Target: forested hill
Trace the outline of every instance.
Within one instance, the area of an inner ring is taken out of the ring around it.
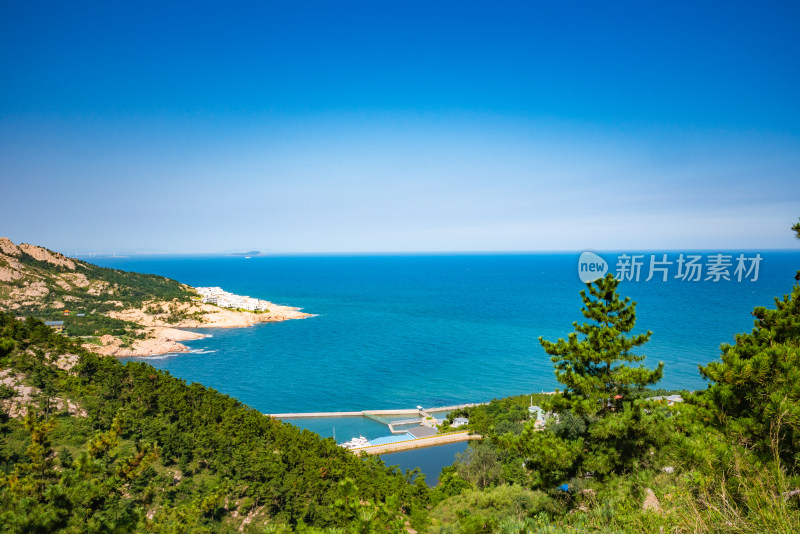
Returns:
[[[94,334],[98,331],[119,335],[136,326],[106,316],[106,312],[139,307],[150,301],[187,302],[196,294],[190,287],[162,276],[123,271],[94,265],[37,246],[26,244],[16,245],[7,238],[0,238],[0,310],[10,311],[17,316],[32,316],[43,319],[64,321],[65,330],[76,335]]]
[[[113,531],[192,532],[263,532],[264,525],[357,527],[361,523],[381,525],[382,531],[401,531],[408,518],[423,513],[428,490],[421,476],[411,485],[402,473],[386,468],[378,458],[359,459],[329,440],[272,419],[227,396],[200,385],[187,383],[142,363],[123,363],[88,353],[70,339],[54,334],[37,319],[17,320],[10,314],[0,314],[0,399],[0,531],[9,532],[109,532]]]

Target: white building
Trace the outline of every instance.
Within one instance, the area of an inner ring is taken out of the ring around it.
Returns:
[[[219,287],[199,287],[195,289],[201,296],[202,303],[214,304],[220,307],[236,309],[242,309],[250,311],[267,311],[269,302],[245,296],[236,295],[226,291]]]
[[[455,417],[451,426],[450,424],[451,428],[457,428],[461,426],[467,425],[469,422],[468,418],[462,417]]]

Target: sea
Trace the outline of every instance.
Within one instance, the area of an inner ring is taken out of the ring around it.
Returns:
[[[236,256],[142,256],[91,258],[98,265],[166,276],[193,286],[219,286],[230,292],[302,308],[314,317],[242,328],[197,330],[212,336],[187,343],[192,352],[136,359],[180,377],[215,389],[265,413],[343,411],[444,406],[552,390],[558,387],[550,358],[542,348],[538,337],[553,341],[574,331],[573,322],[584,322],[580,292],[587,288],[580,278],[580,252],[496,254],[288,255]],[[663,388],[697,390],[707,387],[697,368],[720,358],[720,344],[734,342],[734,334],[752,330],[754,306],[774,307],[774,298],[791,292],[800,263],[800,251],[624,251],[596,252],[608,269],[624,277],[617,291],[636,303],[636,332],[652,331],[651,339],[636,352],[645,355],[645,366],[664,362]],[[385,426],[363,418],[291,419],[291,423],[343,441],[359,434],[369,438],[387,434]]]

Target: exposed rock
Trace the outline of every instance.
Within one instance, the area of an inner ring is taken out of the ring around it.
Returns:
[[[259,507],[255,507],[251,510],[248,513],[243,519],[239,527],[238,531],[243,533],[248,524],[250,524],[256,516],[262,512],[266,508],[263,505]],[[417,533],[412,531],[415,534]]]
[[[60,278],[66,281],[70,284],[82,288],[87,287],[90,283],[87,277],[82,273],[65,273],[60,275]]]
[[[94,281],[91,285],[87,291],[88,294],[95,296],[99,295],[106,292],[111,293],[111,291],[108,291],[109,283],[102,281]]]
[[[38,398],[42,391],[35,387],[22,384],[23,375],[15,374],[10,369],[0,370],[0,383],[12,388],[15,392],[15,396],[4,400],[0,401],[0,405],[9,416],[13,418],[21,418],[26,416],[28,412],[28,406],[34,402],[38,402]],[[88,416],[86,412],[76,404],[69,400],[56,397],[49,398],[52,407],[58,410],[67,410],[70,414],[84,417]]]
[[[68,259],[60,253],[54,253],[44,248],[28,244],[21,244],[18,249],[38,260],[47,262],[57,266],[65,267],[71,270],[75,270],[75,263]]]
[[[0,252],[7,255],[12,256],[19,256],[21,253],[19,248],[8,238],[4,237],[0,237]]]
[[[102,346],[87,343],[82,346],[101,355],[120,357],[149,356],[162,354],[188,352],[189,348],[179,342],[207,337],[205,335],[173,328],[152,328],[147,330],[148,339],[135,339],[131,346],[123,346],[122,339],[109,335],[105,335],[99,338]]]
[[[662,509],[660,503],[658,499],[650,488],[647,488],[645,494],[645,499],[642,506],[642,510],[650,510],[661,514]]]
[[[264,322],[279,322],[287,320],[311,317],[312,315],[301,311],[297,308],[269,303],[269,312],[263,313],[242,312],[218,307],[213,305],[194,302],[175,305],[175,311],[187,317],[176,323],[167,323],[165,317],[155,316],[145,311],[151,304],[146,305],[141,309],[128,309],[106,313],[111,317],[129,321],[146,326],[188,328],[204,328],[209,327],[226,328],[245,327]],[[171,308],[163,302],[159,308],[165,311]]]
[[[16,270],[12,269],[8,267],[0,267],[0,282],[10,282],[22,278],[22,273]]]
[[[59,368],[63,370],[68,371],[73,368],[77,364],[79,360],[79,356],[74,354],[63,354],[58,356],[54,364]]]
[[[71,291],[72,287],[69,283],[64,280],[60,278],[55,278],[53,281],[62,289],[66,291]]]
[[[17,288],[11,293],[12,300],[19,301],[26,299],[36,299],[48,295],[50,291],[44,281],[38,280],[31,283],[27,283],[23,287]]]
[[[12,255],[8,255],[0,250],[0,282],[10,282],[21,279],[24,275],[23,274],[24,266]],[[6,238],[0,238],[0,241],[4,239],[15,248],[17,248]],[[0,244],[0,249],[4,248],[2,244]],[[7,244],[5,248],[9,248]],[[18,249],[16,252],[19,253]]]

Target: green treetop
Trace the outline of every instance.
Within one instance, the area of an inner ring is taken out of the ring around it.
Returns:
[[[794,224],[791,228],[795,233],[795,237],[800,240],[800,222]],[[795,275],[795,280],[800,281],[800,270],[798,270],[796,276]]]
[[[616,290],[620,282],[610,274],[586,286],[581,295],[584,305],[582,312],[587,321],[581,324],[573,323],[575,331],[566,338],[551,343],[540,337],[540,342],[553,361],[557,380],[566,386],[561,395],[554,395],[548,406],[559,413],[559,422],[539,432],[533,422],[528,422],[520,436],[509,439],[510,444],[525,460],[525,466],[531,470],[534,485],[549,487],[591,471],[597,479],[608,474],[633,471],[645,465],[652,465],[657,460],[653,454],[668,438],[664,425],[664,416],[661,410],[645,410],[640,402],[634,402],[632,393],[658,382],[663,374],[663,363],[653,370],[637,364],[646,356],[631,352],[648,341],[652,333],[631,335],[635,322],[635,303],[628,298],[621,299]]]
[[[700,367],[700,374],[711,382],[705,394],[718,423],[767,457],[778,455],[793,474],[800,472],[800,285],[794,284],[791,294],[775,299],[775,310],[757,306],[751,314],[755,317],[754,328],[751,333],[735,335],[735,344],[722,344],[721,360]],[[800,239],[800,222],[791,227]],[[795,278],[800,281],[800,270]]]
[[[584,303],[583,314],[589,321],[581,324],[573,323],[576,332],[569,334],[568,338],[552,342],[539,338],[540,342],[555,365],[555,373],[558,381],[566,386],[564,396],[575,412],[584,415],[591,415],[621,406],[623,401],[630,398],[630,393],[658,382],[663,377],[663,362],[653,371],[641,365],[633,366],[626,364],[640,362],[646,357],[632,353],[633,349],[646,343],[652,334],[649,330],[645,334],[629,335],[635,324],[635,303],[627,297],[622,301],[616,291],[619,281],[610,273],[605,277],[587,285],[588,293],[584,289],[580,294]]]

